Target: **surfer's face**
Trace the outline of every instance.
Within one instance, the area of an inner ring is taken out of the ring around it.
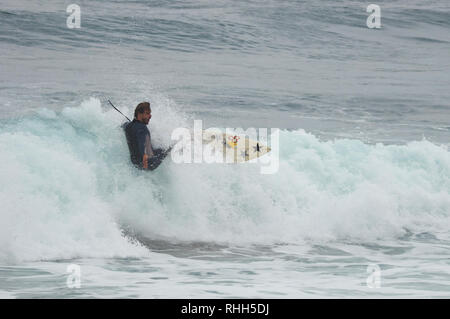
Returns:
[[[148,111],[144,111],[144,113],[139,113],[138,116],[138,120],[145,124],[148,124],[150,119],[151,119],[151,111],[147,110]]]

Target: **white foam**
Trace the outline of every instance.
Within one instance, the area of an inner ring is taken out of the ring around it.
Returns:
[[[403,235],[407,231],[447,231],[449,226],[450,198],[450,154],[447,148],[423,141],[396,146],[368,145],[356,140],[343,139],[324,142],[303,131],[280,131],[280,169],[276,175],[261,175],[257,165],[177,164],[167,161],[153,173],[138,172],[130,165],[127,147],[115,110],[103,110],[98,100],[90,99],[77,108],[66,108],[59,114],[43,109],[33,118],[27,118],[0,128],[0,208],[0,260],[34,260],[85,257],[141,256],[147,253],[145,249],[129,242],[121,233],[121,225],[125,224],[149,237],[240,243],[297,242],[303,240],[327,241],[336,239],[365,240],[393,238]],[[178,125],[187,125],[186,119],[180,115],[161,97],[152,104],[153,112],[159,116],[151,122],[152,135],[160,145],[168,145],[171,129]]]

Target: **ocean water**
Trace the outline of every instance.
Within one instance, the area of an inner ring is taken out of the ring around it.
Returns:
[[[268,0],[170,1],[77,1],[81,9],[81,29],[69,29],[66,24],[68,1],[1,1],[0,10],[0,298],[450,298],[450,6],[448,1],[377,1],[381,9],[381,29],[367,28],[367,3],[362,1],[272,1]],[[107,104],[108,98],[130,118],[137,103],[149,99],[153,116],[149,125],[155,146],[170,146],[172,131],[180,127],[192,128],[195,120],[202,120],[204,128],[279,128],[279,170],[273,174],[261,174],[259,165],[177,164],[168,159],[156,171],[144,174],[131,167],[127,146],[120,126],[125,119]]]

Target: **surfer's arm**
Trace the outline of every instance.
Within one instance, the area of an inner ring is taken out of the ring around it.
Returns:
[[[142,166],[144,169],[148,169],[148,156],[149,155],[145,154],[144,153],[142,162]]]
[[[146,130],[144,129],[139,129],[136,133],[138,147],[139,157],[142,158],[142,168],[147,169],[148,169],[148,157],[149,157],[146,151],[147,151],[146,142],[148,138],[148,134]]]

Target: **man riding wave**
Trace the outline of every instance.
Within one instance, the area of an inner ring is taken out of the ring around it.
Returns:
[[[131,162],[138,168],[146,170],[153,170],[157,168],[168,154],[171,148],[167,150],[159,149],[153,149],[151,142],[151,137],[150,132],[147,127],[147,125],[152,116],[149,102],[142,102],[137,105],[134,114],[134,118],[131,122],[124,124],[123,128],[124,128],[128,146],[130,152]]]

